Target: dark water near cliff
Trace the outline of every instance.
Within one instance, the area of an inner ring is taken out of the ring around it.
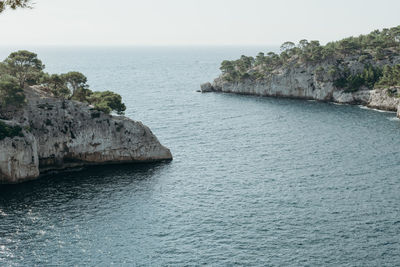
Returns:
[[[275,265],[392,266],[400,264],[400,124],[392,113],[382,113],[357,107],[305,101],[219,94],[195,94],[201,83],[217,76],[221,59],[238,57],[243,53],[255,55],[259,48],[216,48],[56,49],[36,48],[50,72],[63,72],[73,69],[86,73],[93,89],[118,91],[128,105],[127,116],[144,122],[174,154],[174,161],[169,163],[129,166],[98,167],[54,176],[16,186],[0,187],[0,265],[131,265],[146,266],[173,265],[256,266]],[[0,54],[3,59],[9,51],[3,48]]]

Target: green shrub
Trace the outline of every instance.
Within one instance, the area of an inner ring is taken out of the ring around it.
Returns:
[[[25,96],[23,90],[18,83],[18,81],[12,77],[8,76],[4,76],[0,77],[0,107],[14,107],[18,108],[25,104]]]
[[[360,63],[364,63],[365,61],[369,59],[369,56],[367,55],[361,55],[358,59],[358,60]]]
[[[2,121],[0,121],[0,140],[2,140],[6,138],[7,137],[12,137],[10,138],[17,136],[21,137],[23,136],[22,129],[20,126],[10,126],[5,123]]]
[[[376,84],[376,87],[385,87],[396,86],[400,86],[400,64],[396,65],[395,65],[392,67],[388,65],[386,65],[383,69],[382,77],[380,79]]]
[[[368,88],[372,89],[378,81],[382,76],[382,71],[380,68],[376,68],[371,65],[365,65],[363,71],[360,73],[353,73],[346,67],[342,70],[337,68],[335,74],[339,77],[333,81],[334,87],[345,89],[346,92],[354,92],[360,89],[360,87],[364,86]]]
[[[74,91],[72,96],[71,99],[74,100],[85,103],[89,103],[88,99],[93,93],[90,89],[80,87],[82,88],[79,88]]]
[[[23,89],[26,85],[41,85],[58,97],[69,99],[91,104],[98,110],[108,114],[114,111],[118,114],[124,114],[126,107],[123,103],[120,95],[109,91],[101,92],[94,92],[89,89],[86,76],[79,72],[74,71],[63,74],[54,74],[50,75],[43,72],[44,66],[41,61],[37,58],[37,54],[25,50],[21,50],[10,54],[3,62],[0,62],[0,108],[9,106],[18,107],[22,106],[25,102],[25,97]],[[233,65],[229,60],[222,63],[221,70],[235,80],[251,76],[245,71],[254,64],[254,59],[251,57],[242,56],[240,60],[236,61]],[[45,109],[52,109],[43,104],[37,107]],[[49,122],[45,124],[52,125]],[[62,106],[65,107],[65,102]]]
[[[398,89],[388,89],[386,92],[389,97],[398,97],[397,90]]]
[[[303,64],[317,64],[325,60],[338,61],[343,60],[344,57],[352,55],[360,57],[357,59],[363,63],[372,58],[379,60],[383,59],[395,53],[400,54],[400,26],[387,29],[383,29],[382,31],[376,30],[366,35],[361,35],[357,37],[350,37],[337,41],[328,43],[325,45],[320,45],[319,41],[313,41],[301,40],[296,46],[292,41],[285,42],[281,47],[281,54],[270,52],[265,54],[261,51],[255,58],[243,56],[239,59],[230,61],[226,60],[221,63],[222,78],[231,82],[237,82],[248,78],[247,73],[256,66],[265,72],[256,77],[268,76],[265,74],[281,67],[290,65],[297,66]],[[344,80],[339,82],[345,85],[350,84],[356,87],[364,82],[362,77],[351,77],[347,80],[348,77],[335,77]],[[370,84],[371,80],[366,82]]]
[[[66,81],[64,80],[62,75],[54,74],[50,75],[46,73],[42,76],[41,81],[40,81],[42,85],[46,86],[56,97],[67,98],[71,95],[71,92],[67,85]]]
[[[94,105],[95,109],[102,111],[108,114],[112,111],[116,111],[118,115],[119,114],[122,115],[126,109],[126,107],[122,102],[122,98],[120,95],[110,91],[106,91],[102,92],[95,92],[90,95],[87,99],[90,104]]]
[[[26,84],[30,85],[37,84],[40,78],[43,73],[44,66],[41,61],[37,58],[37,54],[25,50],[21,50],[16,52],[11,53],[4,61],[4,65],[3,69],[7,72],[6,73],[16,78],[21,88],[24,88]]]

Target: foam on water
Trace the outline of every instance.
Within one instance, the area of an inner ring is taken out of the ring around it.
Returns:
[[[393,111],[384,110],[373,108],[368,107],[363,105],[359,105],[360,108],[363,109],[371,110],[384,113],[397,113]]]

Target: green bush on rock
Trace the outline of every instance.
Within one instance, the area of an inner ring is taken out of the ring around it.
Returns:
[[[102,111],[108,114],[112,111],[116,111],[118,115],[122,115],[126,109],[126,106],[122,103],[122,99],[120,95],[112,92],[110,91],[105,91],[103,92],[95,92],[91,94],[88,98],[88,102],[93,105],[94,105],[95,109]]]
[[[43,73],[44,66],[41,61],[37,58],[37,54],[25,50],[21,50],[16,52],[11,53],[4,61],[3,70],[8,74],[14,77],[18,80],[20,87],[24,88],[26,84],[27,85],[34,85],[38,83]]]
[[[400,86],[400,64],[396,65],[392,66],[394,67],[388,66],[388,65],[383,68],[383,72],[382,77],[378,82],[376,85],[376,87],[381,87]]]
[[[379,81],[382,76],[382,70],[371,65],[365,65],[363,71],[359,73],[352,73],[347,67],[342,70],[337,69],[335,74],[339,77],[333,82],[334,86],[340,88],[344,89],[348,92],[354,92],[360,89],[360,87],[364,86],[368,88],[373,88],[378,81]]]
[[[341,76],[335,78],[341,80],[337,81],[338,87],[353,91],[357,90],[362,86],[373,87],[379,77],[380,73],[370,68],[359,73],[348,73],[342,69],[345,67],[340,65],[346,57],[354,56],[359,63],[370,64],[372,60],[390,60],[394,55],[400,55],[400,26],[388,29],[376,30],[366,35],[361,35],[357,37],[350,37],[334,42],[330,42],[325,45],[321,45],[319,41],[314,40],[310,41],[304,39],[299,41],[297,45],[289,41],[285,42],[280,48],[280,54],[269,52],[265,54],[261,51],[255,58],[243,56],[239,59],[235,60],[226,60],[221,63],[222,79],[231,82],[238,82],[248,79],[257,80],[266,79],[275,71],[282,67],[290,65],[295,66],[325,63],[336,65],[343,70],[336,73]],[[389,78],[393,81],[395,78]],[[333,75],[332,71],[329,75]]]
[[[109,91],[101,92],[90,90],[87,81],[87,77],[83,74],[77,71],[73,71],[63,74],[49,74],[43,72],[44,66],[35,53],[24,50],[11,53],[3,62],[0,62],[0,108],[12,106],[21,107],[25,102],[25,96],[23,90],[26,85],[41,85],[47,91],[51,93],[56,97],[64,99],[69,99],[86,103],[93,105],[95,109],[109,114],[113,111],[120,115],[124,114],[126,107],[122,102],[122,97],[118,94]],[[242,66],[242,70],[246,68],[251,64],[250,60],[247,64]]]
[[[0,76],[0,108],[16,107],[17,108],[21,107],[25,102],[25,97],[24,93],[22,89],[19,85],[15,78],[8,76]]]
[[[20,126],[10,126],[5,123],[1,121],[0,122],[0,140],[2,140],[6,138],[7,137],[14,137],[18,136],[22,137],[23,136],[22,129]]]

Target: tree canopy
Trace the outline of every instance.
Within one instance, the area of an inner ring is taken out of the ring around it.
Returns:
[[[72,71],[65,74],[62,74],[61,77],[63,79],[67,86],[72,92],[73,95],[78,89],[86,88],[90,87],[85,83],[87,83],[87,79],[86,76],[81,73],[76,71]]]
[[[0,140],[2,140],[7,137],[23,136],[22,129],[20,126],[10,126],[5,123],[2,121],[0,121]]]
[[[117,94],[110,91],[106,91],[102,92],[95,92],[91,94],[88,98],[89,103],[93,105],[97,109],[102,111],[106,113],[110,113],[112,111],[116,111],[118,115],[119,114],[122,115],[126,109],[126,106],[122,103],[122,99],[120,95]]]
[[[10,76],[1,76],[0,79],[0,108],[6,108],[11,106],[13,107],[17,107],[17,108],[21,106],[25,103],[25,96],[23,90],[19,85],[17,80],[14,78]]]
[[[41,73],[45,66],[42,63],[37,57],[37,54],[25,50],[21,50],[16,52],[11,53],[4,61],[3,69],[10,75],[14,77],[18,80],[20,86],[23,88],[27,83],[34,84],[37,82],[41,74]]]
[[[352,74],[346,73],[344,66],[337,66],[347,57],[356,57],[361,62],[367,65],[380,60],[387,62],[391,60],[394,56],[400,56],[400,25],[389,29],[377,30],[373,31],[369,34],[345,38],[341,40],[321,45],[319,41],[302,39],[296,44],[290,41],[285,42],[281,45],[279,54],[272,52],[262,53],[261,51],[255,58],[243,56],[236,60],[226,60],[221,63],[222,78],[231,82],[237,82],[246,79],[258,80],[267,79],[272,73],[280,68],[290,66],[288,65],[297,66],[302,64],[311,65],[317,65],[323,63],[330,64],[337,67],[336,74],[337,84],[345,84],[345,88],[352,85],[373,87],[373,83],[378,79],[381,72],[366,66],[365,71],[361,69],[361,73]],[[390,79],[394,81],[393,74]]]
[[[64,75],[54,74],[49,75],[46,72],[41,79],[41,84],[46,85],[54,95],[54,96],[64,98],[68,98],[71,94],[71,92],[62,76]]]
[[[389,66],[388,65],[383,68],[382,77],[376,85],[376,87],[385,87],[396,86],[400,86],[400,63],[399,65]]]
[[[10,8],[14,10],[18,8],[30,8],[32,7],[31,2],[31,0],[0,0],[0,13],[4,12],[7,8]]]
[[[11,106],[18,107],[22,106],[25,102],[24,88],[28,85],[41,85],[44,90],[51,93],[56,97],[83,102],[93,105],[95,109],[102,111],[108,114],[114,111],[118,114],[123,114],[126,108],[122,101],[122,97],[118,94],[108,91],[101,92],[97,91],[93,92],[87,83],[87,77],[80,72],[74,71],[62,74],[49,74],[44,72],[44,66],[36,54],[25,50],[21,50],[10,54],[3,62],[0,62],[0,108]]]

